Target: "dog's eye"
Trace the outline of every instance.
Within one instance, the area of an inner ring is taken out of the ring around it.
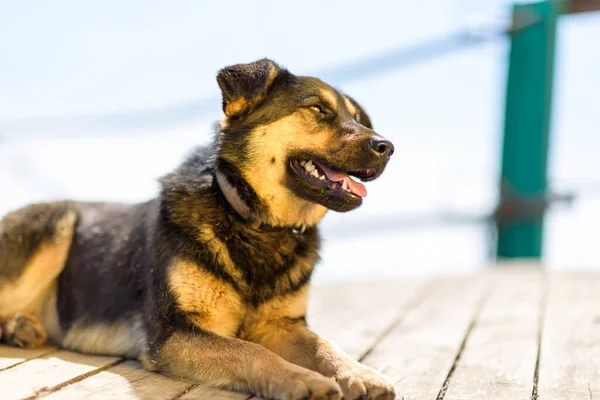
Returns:
[[[321,107],[317,105],[315,105],[308,107],[313,111],[314,111],[318,113],[325,114],[326,112]]]

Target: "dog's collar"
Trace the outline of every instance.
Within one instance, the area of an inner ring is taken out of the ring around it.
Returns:
[[[240,196],[237,189],[229,181],[224,174],[217,170],[216,175],[216,180],[226,200],[237,213],[243,218],[247,225],[254,229],[260,229],[269,231],[290,230],[294,233],[299,234],[303,234],[306,229],[306,225],[302,225],[299,227],[275,227],[262,223],[262,220],[254,214],[249,206]]]
[[[219,186],[224,196],[228,202],[231,206],[243,219],[247,220],[251,218],[251,210],[249,206],[243,200],[240,196],[237,189],[234,187],[220,171],[216,171],[216,178]]]

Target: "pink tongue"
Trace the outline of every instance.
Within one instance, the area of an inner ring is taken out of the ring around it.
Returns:
[[[330,169],[319,163],[315,163],[321,168],[326,175],[328,179],[334,182],[338,182],[341,184],[345,179],[348,186],[352,193],[361,197],[366,197],[367,191],[364,185],[355,181],[347,174],[343,172]]]

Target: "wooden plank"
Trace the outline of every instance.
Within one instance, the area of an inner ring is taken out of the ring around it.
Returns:
[[[356,359],[362,357],[381,335],[387,329],[406,313],[407,309],[411,307],[421,299],[433,282],[422,279],[411,278],[401,281],[389,283],[374,283],[316,287],[311,294],[308,313],[309,326],[317,333],[330,340],[342,348],[347,354]]]
[[[119,358],[90,356],[66,351],[58,351],[39,358],[33,359],[0,373],[0,386],[3,400],[22,399],[44,392],[51,388],[83,375],[88,374],[111,365],[119,360]]]
[[[43,347],[36,349],[24,349],[18,348],[2,345],[0,345],[0,371],[7,369],[31,359],[39,357],[49,353],[56,350],[55,348],[48,346]]]
[[[192,386],[191,383],[181,381],[159,374],[146,371],[138,361],[129,360],[76,383],[66,386],[49,394],[45,399],[73,400],[92,397],[98,398],[131,400],[136,399],[172,399]]]
[[[482,400],[527,399],[531,397],[538,349],[538,341],[541,304],[544,278],[538,268],[517,269],[504,267],[489,272],[492,285],[491,295],[483,305],[452,375],[444,399],[448,400]]]
[[[543,327],[538,386],[538,399],[600,399],[600,275],[596,272],[572,272],[570,273],[552,273],[550,279],[547,304]]]
[[[365,363],[387,374],[396,384],[396,388],[399,398],[420,400],[427,399],[435,399],[440,391],[458,353],[463,339],[467,333],[484,294],[487,290],[484,278],[459,277],[451,279],[444,279],[439,287],[420,304],[415,307],[365,358]]]
[[[207,399],[216,400],[245,400],[253,397],[247,394],[237,393],[227,391],[213,388],[205,386],[198,386],[191,390],[180,398],[179,400],[203,400]]]
[[[320,287],[313,289],[308,315],[311,326],[319,333],[340,345],[354,358],[363,358],[366,363],[391,376],[396,381],[400,399],[435,399],[449,375],[448,386],[443,400],[526,398],[531,396],[537,352],[540,304],[544,286],[544,276],[533,270],[510,269],[494,271],[483,276],[378,284]],[[119,358],[88,356],[49,348],[30,351],[0,346],[0,399],[22,399],[39,393],[54,399],[75,399],[89,397],[124,399],[192,399],[245,400],[249,395],[198,386],[146,371],[135,360],[113,365]],[[546,307],[544,312],[537,395],[541,399],[588,399],[600,397],[600,274],[591,273],[553,273],[549,275]]]

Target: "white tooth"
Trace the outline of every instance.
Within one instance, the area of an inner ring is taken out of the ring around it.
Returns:
[[[351,190],[349,188],[345,190],[348,192],[351,193]]]
[[[317,170],[315,168],[311,173],[310,175],[316,178],[318,178],[319,174]]]
[[[300,161],[300,165],[304,167],[306,163],[306,161]]]
[[[309,166],[308,162],[305,167],[305,168],[308,172],[312,172],[317,169],[316,168],[313,164],[311,164]]]
[[[348,188],[347,182],[346,179],[344,179],[342,184],[342,188],[343,190],[347,190]]]
[[[313,164],[311,160],[307,160],[305,164],[305,168],[307,168],[307,169],[311,167],[312,165],[313,167]]]
[[[325,176],[323,175],[322,175],[318,178],[321,180],[325,180]]]

